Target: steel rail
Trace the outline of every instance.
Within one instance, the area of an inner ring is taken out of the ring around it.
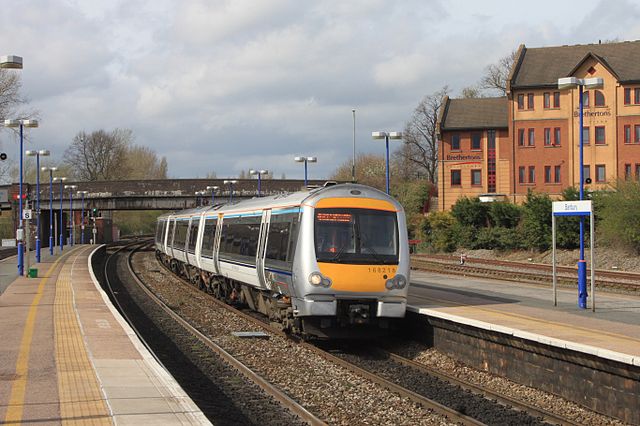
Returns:
[[[566,426],[578,426],[582,425],[567,418],[511,397],[458,378],[430,367],[426,365],[409,359],[383,349],[378,349],[391,359],[406,366],[420,371],[426,374],[433,376],[476,394],[480,394],[491,399],[495,399],[502,404],[526,412],[533,417],[540,417],[551,423]]]
[[[267,332],[280,336],[294,339],[298,344],[320,356],[329,362],[333,363],[390,391],[408,399],[415,403],[440,415],[445,417],[454,422],[467,426],[475,426],[484,425],[484,423],[463,414],[458,411],[443,405],[431,399],[414,392],[399,385],[363,369],[324,350],[273,327],[257,318],[239,310],[211,296],[212,301],[219,306],[232,312],[244,318]],[[158,262],[163,268],[171,273],[187,286],[191,291],[200,292],[192,284],[183,278],[174,274],[162,263]]]
[[[166,313],[173,319],[219,356],[248,379],[266,392],[282,405],[298,416],[304,421],[310,425],[315,426],[326,426],[325,422],[317,417],[297,402],[276,387],[260,376],[198,330],[187,321],[174,311],[161,300],[147,287],[134,270],[132,266],[132,258],[134,253],[143,246],[131,252],[127,262],[128,270],[138,286]],[[188,287],[197,291],[190,283]],[[179,277],[186,285],[186,281]],[[229,307],[225,303],[224,307]]]

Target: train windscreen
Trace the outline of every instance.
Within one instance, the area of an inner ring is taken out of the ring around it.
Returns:
[[[363,264],[398,264],[398,237],[397,216],[395,212],[368,209],[350,208],[321,208],[315,210],[315,243],[316,257],[319,262]]]

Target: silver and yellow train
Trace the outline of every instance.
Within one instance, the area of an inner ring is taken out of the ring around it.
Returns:
[[[268,316],[272,322],[280,323],[284,329],[296,334],[320,337],[349,337],[375,334],[393,327],[392,321],[405,316],[410,269],[408,240],[404,210],[396,200],[373,188],[355,184],[339,184],[295,193],[265,197],[162,215],[158,218],[155,242],[157,255],[171,270],[225,301],[241,303]]]

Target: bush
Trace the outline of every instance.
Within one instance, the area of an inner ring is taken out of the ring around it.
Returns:
[[[474,248],[475,249],[504,250],[512,250],[522,248],[522,239],[518,230],[514,228],[498,227],[491,228],[484,228],[479,230]]]
[[[598,199],[601,212],[596,212],[601,215],[601,219],[597,225],[596,232],[602,239],[604,243],[617,246],[622,245],[640,254],[640,184],[637,182],[619,182],[616,187],[617,191],[611,193]]]
[[[496,227],[513,228],[517,227],[522,217],[522,207],[508,202],[494,202],[489,204],[488,215],[491,225]]]
[[[536,249],[541,251],[548,250],[551,246],[551,236],[552,232],[551,227],[552,202],[550,198],[547,194],[539,194],[529,191],[527,198],[523,206],[524,209],[523,214],[522,229],[524,237],[525,246],[531,249]]]
[[[456,248],[456,244],[452,232],[455,222],[454,216],[447,212],[434,212],[429,214],[428,213],[425,229],[425,231],[430,248],[435,251],[453,252]]]
[[[394,186],[394,191],[392,195],[401,203],[408,217],[413,214],[422,214],[425,206],[433,189],[433,184],[427,181],[422,181],[413,181],[403,182]]]
[[[456,203],[452,206],[451,213],[456,220],[462,225],[467,226],[471,226],[475,228],[480,228],[488,225],[488,207],[487,203],[481,203],[478,197],[473,198],[463,197],[458,199]]]

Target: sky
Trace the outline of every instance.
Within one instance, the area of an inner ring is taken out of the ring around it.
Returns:
[[[531,47],[595,43],[599,40],[640,40],[640,2],[626,0],[540,1],[336,0],[3,0],[0,18],[0,55],[19,55],[25,59],[22,74],[23,93],[29,100],[29,108],[39,111],[40,128],[30,129],[26,149],[50,149],[54,163],[59,160],[77,132],[131,128],[137,145],[147,146],[168,160],[170,178],[201,178],[214,171],[219,178],[237,177],[241,170],[268,169],[277,177],[303,178],[303,166],[293,161],[294,155],[317,156],[319,162],[309,165],[309,179],[327,179],[339,165],[351,160],[353,149],[353,108],[356,112],[356,152],[384,154],[384,142],[371,140],[371,131],[401,131],[422,98],[448,85],[453,97],[464,87],[477,83],[487,65],[494,63],[522,44]],[[18,149],[14,134],[4,129],[0,133],[0,149],[10,155]]]

